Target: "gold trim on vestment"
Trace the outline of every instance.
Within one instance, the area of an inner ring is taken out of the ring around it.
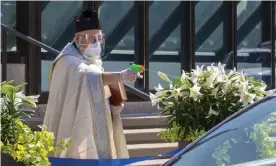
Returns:
[[[54,67],[58,60],[61,60],[59,59],[63,57],[67,54],[63,55],[61,55],[54,60],[51,65],[49,70],[48,79],[48,88],[50,91],[50,86],[52,78],[52,74],[54,69]]]

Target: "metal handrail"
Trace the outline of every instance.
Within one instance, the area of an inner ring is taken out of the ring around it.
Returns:
[[[57,50],[47,45],[32,38],[23,34],[24,33],[19,32],[14,29],[9,27],[6,25],[2,23],[1,22],[1,27],[5,30],[15,34],[18,37],[33,44],[50,52],[56,55],[60,54],[60,51]],[[125,85],[125,89],[130,92],[140,97],[145,100],[149,101],[150,100],[150,96],[144,92],[128,85],[124,84]]]

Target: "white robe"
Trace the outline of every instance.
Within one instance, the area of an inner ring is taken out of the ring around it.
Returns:
[[[127,148],[125,137],[122,126],[120,115],[115,115],[111,116],[109,101],[110,93],[108,86],[103,86],[102,73],[102,69],[95,65],[87,65],[83,57],[74,47],[70,42],[62,51],[52,64],[49,75],[49,97],[46,112],[44,119],[44,123],[49,131],[53,132],[56,138],[56,143],[61,139],[66,139],[71,138],[72,140],[68,150],[58,153],[53,154],[54,157],[67,158],[92,159],[117,158],[128,158],[129,154]]]

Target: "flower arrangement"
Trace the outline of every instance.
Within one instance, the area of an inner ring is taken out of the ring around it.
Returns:
[[[154,94],[150,93],[151,102],[153,106],[163,104],[164,111],[160,114],[163,116],[168,116],[169,120],[168,119],[169,125],[167,130],[161,132],[158,136],[167,141],[193,141],[217,124],[229,116],[251,103],[262,98],[272,92],[266,90],[266,84],[263,82],[248,76],[242,72],[238,72],[234,69],[226,73],[224,64],[218,63],[217,67],[213,64],[204,69],[204,66],[198,67],[187,73],[183,70],[180,77],[175,76],[173,80],[170,80],[167,75],[161,72],[158,72],[159,77],[169,83],[169,88],[164,88],[159,84],[155,87],[156,93]]]
[[[28,125],[22,123],[21,118],[24,116],[30,117],[30,113],[24,112],[24,108],[29,107],[34,109],[39,96],[25,96],[20,90],[24,84],[17,86],[13,86],[10,84],[14,81],[7,82],[2,82],[1,85],[1,143],[0,141],[1,149],[1,155],[6,155],[10,156],[17,162],[22,163],[28,165],[47,166],[51,165],[48,159],[48,154],[55,151],[67,149],[69,144],[71,140],[66,141],[62,140],[57,147],[54,144],[54,136],[52,132],[46,131],[46,126],[40,126],[42,130],[40,131],[32,131]]]

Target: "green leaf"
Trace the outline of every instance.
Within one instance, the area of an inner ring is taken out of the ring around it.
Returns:
[[[14,80],[9,80],[11,81],[6,82],[8,81],[3,81],[1,84],[1,86],[10,84],[14,82]]]
[[[181,79],[179,77],[175,76],[173,82],[173,86],[179,87],[181,83]]]
[[[1,86],[1,94],[7,95],[9,99],[13,99],[14,91],[15,90],[14,86],[10,85],[5,85]]]
[[[25,97],[27,98],[25,98],[22,100],[25,105],[30,107],[31,108],[36,108],[36,104],[32,101],[32,99]]]
[[[158,74],[160,78],[167,82],[172,84],[171,80],[167,77],[167,75],[159,71],[157,74]]]

